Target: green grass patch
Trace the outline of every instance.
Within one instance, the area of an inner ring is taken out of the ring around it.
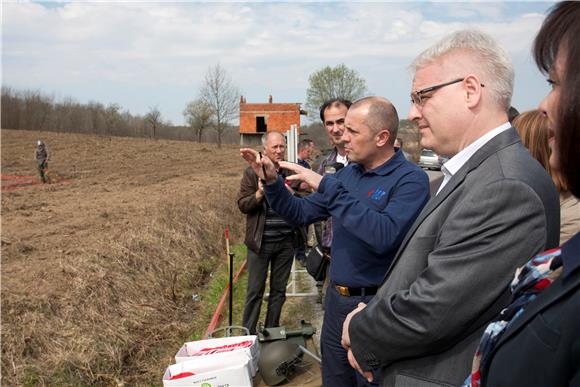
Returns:
[[[201,295],[200,317],[202,324],[195,324],[199,327],[190,335],[189,340],[195,341],[201,339],[218,305],[223,292],[229,281],[229,273],[228,266],[224,257],[221,264],[212,273],[206,289]],[[281,316],[281,325],[291,328],[298,328],[301,320],[312,321],[315,317],[314,306],[317,297],[287,297]],[[233,287],[233,325],[242,326],[243,313],[248,277],[246,268]],[[235,254],[234,261],[234,275],[239,270],[247,255],[247,249],[245,245],[239,244],[231,247],[231,251]],[[298,273],[296,277],[297,283],[296,290],[301,292],[313,290],[308,281],[312,281],[307,273]],[[217,328],[228,325],[229,300],[227,298]],[[267,309],[267,299],[262,304],[259,321],[264,321]],[[269,290],[269,285],[267,285],[266,294]]]
[[[214,272],[210,274],[211,278],[208,283],[206,290],[201,295],[200,317],[204,322],[199,329],[194,331],[191,335],[189,339],[193,341],[201,339],[205,332],[218,305],[224,291],[229,281],[229,265],[225,257]],[[233,287],[233,325],[242,325],[243,310],[247,283],[247,275],[246,270],[244,270]],[[241,243],[230,247],[230,251],[235,254],[234,259],[233,276],[239,270],[247,255],[247,247]],[[227,298],[217,327],[226,326],[228,322],[229,301]]]

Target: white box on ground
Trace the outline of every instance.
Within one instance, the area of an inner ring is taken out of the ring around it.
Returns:
[[[210,356],[194,358],[190,360],[171,365],[166,370],[163,377],[163,387],[207,386],[212,387],[227,386],[252,387],[252,379],[249,364],[249,360],[246,355],[240,352],[235,356],[230,356],[227,364],[216,363],[215,357]]]
[[[187,361],[197,358],[204,357],[208,357],[212,358],[214,362],[227,366],[229,357],[237,353],[243,353],[248,358],[252,378],[256,374],[258,367],[258,361],[260,349],[258,339],[256,335],[240,336],[227,337],[187,342],[180,348],[175,357],[176,363]]]

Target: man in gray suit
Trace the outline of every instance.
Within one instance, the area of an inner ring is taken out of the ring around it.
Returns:
[[[461,384],[470,371],[472,358],[486,323],[499,312],[508,300],[508,285],[515,270],[537,252],[557,245],[559,237],[559,218],[558,195],[549,177],[522,145],[516,132],[509,124],[507,115],[513,88],[513,68],[507,53],[488,35],[475,31],[459,31],[449,36],[417,57],[411,67],[414,72],[412,102],[409,118],[418,124],[421,135],[421,146],[452,157],[445,165],[443,181],[435,197],[430,200],[407,234],[375,298],[367,305],[362,304],[345,319],[342,341],[352,366],[369,378],[371,369],[381,368],[382,386],[456,386]]]

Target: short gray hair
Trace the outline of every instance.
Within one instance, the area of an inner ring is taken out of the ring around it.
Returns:
[[[275,133],[281,136],[285,141],[285,137],[283,133],[276,131],[269,131],[271,132],[267,132],[262,135],[261,140],[263,146],[266,146],[267,142],[268,139],[271,134]]]
[[[430,64],[446,54],[461,50],[471,51],[476,57],[477,66],[481,72],[482,82],[489,91],[492,97],[500,106],[506,110],[510,107],[513,90],[514,78],[514,70],[512,62],[509,55],[505,49],[496,42],[490,35],[477,30],[460,30],[445,37],[433,46],[422,52],[412,63],[409,68],[413,74],[418,70]]]

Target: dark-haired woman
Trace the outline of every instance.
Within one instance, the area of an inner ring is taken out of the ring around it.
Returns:
[[[538,255],[517,271],[511,286],[513,297],[511,304],[487,327],[475,356],[472,375],[466,380],[466,385],[491,387],[500,386],[580,386],[580,232],[560,247]],[[550,133],[550,145],[552,152],[549,160],[551,167],[558,171],[575,197],[580,197],[580,69],[580,2],[562,2],[555,5],[547,17],[534,43],[534,58],[541,71],[547,74],[551,89],[538,108],[547,116]]]

